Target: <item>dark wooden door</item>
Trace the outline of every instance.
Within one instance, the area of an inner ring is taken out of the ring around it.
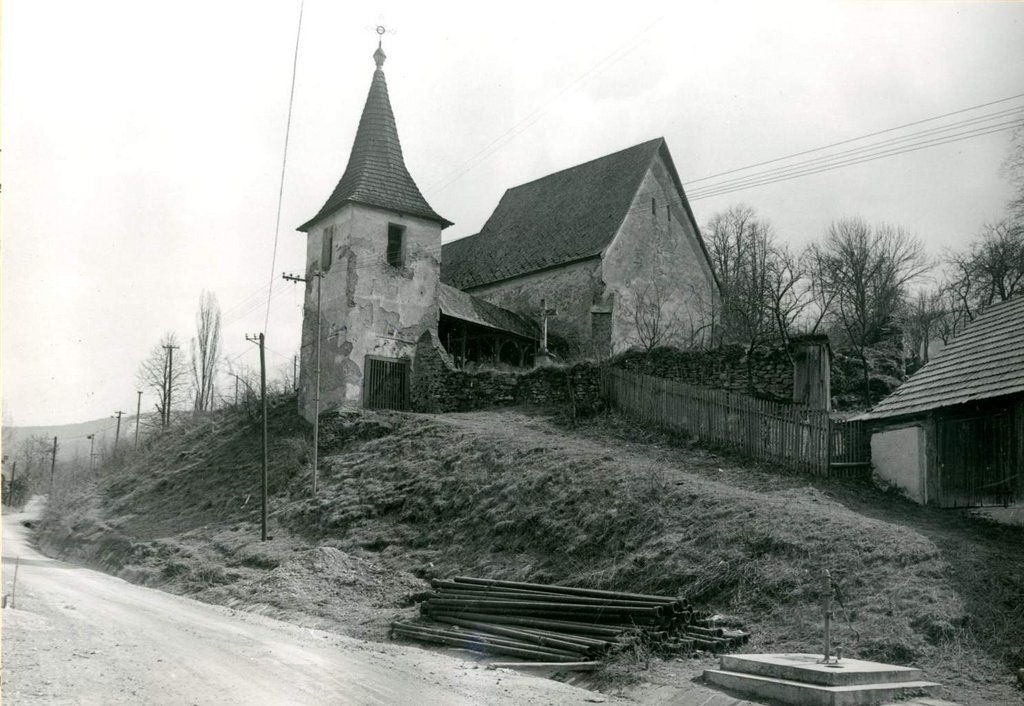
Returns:
[[[365,360],[363,392],[363,407],[369,409],[409,410],[410,406],[410,365],[408,360],[392,359],[373,356],[367,356]]]
[[[943,507],[962,507],[1009,504],[1015,501],[1014,451],[1012,416],[1007,410],[973,417],[946,419],[937,421],[937,460],[939,479],[939,504]]]

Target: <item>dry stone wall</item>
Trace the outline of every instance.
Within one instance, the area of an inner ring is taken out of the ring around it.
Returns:
[[[678,350],[670,348],[657,348],[648,352],[632,351],[617,356],[610,361],[611,365],[634,372],[681,381],[692,385],[733,391],[775,401],[792,402],[794,377],[792,361],[784,348],[761,349],[746,357],[744,347],[735,345],[712,350]]]
[[[571,367],[546,367],[524,372],[481,371],[471,372],[456,369],[448,354],[430,333],[426,332],[419,339],[412,372],[412,404],[414,411],[435,413],[468,411],[485,408],[525,404],[543,406],[562,406],[575,410],[575,414],[584,415],[602,408],[600,367],[592,363],[581,363]]]

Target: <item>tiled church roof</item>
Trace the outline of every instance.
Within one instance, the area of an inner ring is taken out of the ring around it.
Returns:
[[[618,231],[655,156],[660,152],[675,181],[685,208],[689,209],[664,139],[658,138],[507,190],[493,213],[478,234],[447,243],[442,248],[441,281],[458,288],[471,288],[597,255],[603,252]],[[699,241],[700,236],[694,221],[693,225]]]
[[[442,283],[437,287],[440,314],[483,326],[515,334],[528,339],[537,340],[541,337],[537,324],[530,319],[490,303]]]
[[[379,50],[374,56],[378,66],[375,71],[345,172],[329,198],[317,214],[297,230],[307,232],[316,222],[340,209],[345,204],[351,202],[379,207],[439,222],[445,227],[452,224],[435,212],[426,201],[406,168],[399,139],[382,66],[384,58],[383,51]]]

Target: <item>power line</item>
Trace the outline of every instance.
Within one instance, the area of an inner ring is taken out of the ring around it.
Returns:
[[[274,274],[276,270],[276,255],[279,237],[283,197],[283,192],[287,160],[294,95],[297,70],[297,63],[304,5],[304,0],[300,4],[300,9],[293,60],[293,68],[289,98],[283,154],[279,193],[272,260],[270,281],[268,285],[267,304],[264,331],[268,330],[269,317],[275,279]]]
[[[823,150],[906,128],[982,108],[1018,99],[1024,97],[1024,93],[965,108],[940,115],[915,121],[901,125],[832,143],[827,145],[798,152],[749,165],[732,169],[692,180],[686,183],[692,184],[741,171],[746,170]]]
[[[930,135],[935,135],[994,120],[1024,113],[1024,106],[1015,108],[942,126],[919,131],[854,148],[828,154],[787,165],[775,167],[696,188],[693,192],[695,196],[704,191],[716,190],[723,186],[739,183],[765,175],[783,172],[815,163],[826,163],[847,156],[865,152],[872,152],[884,147],[914,140]],[[1016,120],[1000,123],[1000,125],[1013,125]],[[996,127],[995,124],[981,127]]]
[[[810,169],[794,173],[742,184],[716,191],[712,190],[689,197],[690,201],[698,200],[726,194],[810,175],[885,158],[899,155],[982,136],[1012,130],[1017,123],[1008,127],[1001,127],[956,137],[952,137],[898,150],[892,150],[875,155]]]

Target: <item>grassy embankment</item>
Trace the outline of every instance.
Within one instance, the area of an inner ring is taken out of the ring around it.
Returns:
[[[419,578],[460,573],[678,595],[741,618],[753,633],[751,650],[820,652],[820,573],[827,566],[841,583],[846,612],[838,611],[836,633],[848,655],[920,666],[948,686],[947,695],[970,703],[1004,703],[1019,698],[1010,671],[1024,666],[1024,532],[914,505],[894,495],[853,483],[812,479],[692,449],[609,416],[568,431],[546,417],[510,411],[431,417],[378,413],[351,414],[324,431],[320,498],[310,499],[306,430],[289,402],[275,407],[271,427],[272,542],[258,542],[259,430],[243,412],[230,412],[152,440],[151,449],[104,470],[100,484],[53,504],[43,535],[45,544],[118,572],[127,578],[227,604],[265,611],[366,637],[382,637],[389,617],[412,610],[412,595],[426,587]]]

